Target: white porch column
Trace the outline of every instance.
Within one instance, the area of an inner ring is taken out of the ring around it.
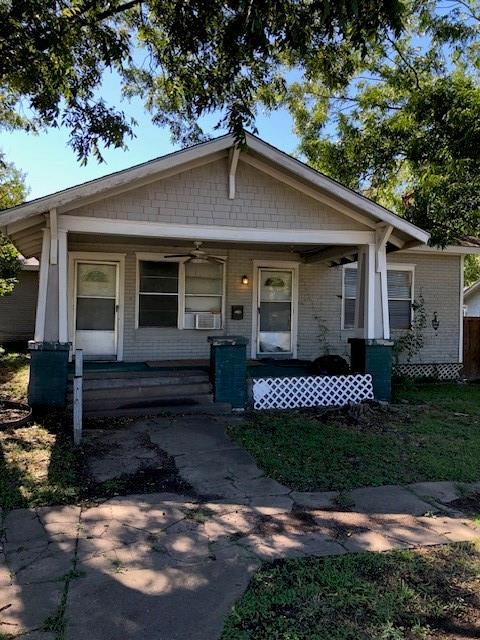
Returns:
[[[43,232],[42,250],[40,259],[39,282],[37,301],[36,316],[34,338],[34,342],[43,342],[45,333],[45,323],[46,307],[48,284],[50,253],[50,230],[44,227]]]
[[[375,339],[390,340],[390,333],[388,299],[387,274],[386,245],[392,227],[378,229],[376,243],[360,246],[358,253],[357,286],[357,292],[355,314],[355,324],[357,337],[368,339]]]
[[[359,247],[358,254],[357,281],[357,291],[355,313],[355,325],[357,337],[362,338],[375,339],[376,327],[375,317],[376,307],[375,303],[376,299],[375,292],[376,288],[375,255],[375,245],[369,244]]]
[[[391,225],[377,228],[376,237],[376,252],[375,256],[376,266],[376,272],[378,280],[377,284],[379,292],[379,304],[381,308],[381,323],[379,331],[383,340],[390,340],[390,327],[389,316],[388,293],[386,246],[393,229]]]
[[[58,234],[58,335],[60,343],[68,343],[68,321],[67,279],[67,232],[59,229]]]

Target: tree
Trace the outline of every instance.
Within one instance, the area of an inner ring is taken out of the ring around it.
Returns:
[[[476,255],[466,255],[465,258],[464,281],[466,287],[471,285],[480,279],[480,256]]]
[[[28,192],[25,184],[24,176],[13,164],[5,162],[0,153],[0,209],[14,206],[22,202],[25,198]],[[7,238],[0,233],[0,297],[11,294],[17,282],[17,277],[21,267],[21,263],[18,257],[18,253],[14,246],[9,242]]]
[[[106,69],[116,72],[123,79],[125,95],[143,95],[156,123],[169,125],[175,141],[185,142],[200,139],[203,134],[197,120],[203,115],[219,111],[218,127],[230,129],[241,142],[245,126],[253,129],[258,93],[267,86],[281,92],[285,85],[286,64],[301,67],[308,75],[312,68],[325,70],[326,80],[335,68],[338,49],[366,50],[367,45],[387,34],[398,34],[401,29],[403,0],[254,0],[41,0],[4,1],[0,2],[0,123],[5,126],[34,128],[64,124],[70,129],[70,143],[82,162],[92,153],[100,159],[102,146],[123,147],[127,137],[133,135],[133,122],[101,98],[102,78]]]
[[[292,86],[287,99],[301,139],[300,150],[312,165],[383,204],[392,208],[415,224],[430,231],[433,244],[441,245],[457,242],[463,236],[480,236],[480,88],[478,83],[480,11],[477,3],[469,0],[453,0],[449,12],[439,14],[435,2],[412,3],[412,13],[406,32],[397,40],[387,38],[384,42],[374,45],[363,60],[357,59],[347,85],[334,94],[328,92],[320,76]]]

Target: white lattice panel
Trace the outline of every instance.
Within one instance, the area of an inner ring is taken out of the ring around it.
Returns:
[[[460,376],[463,365],[458,363],[433,363],[431,364],[406,364],[396,365],[394,368],[394,373],[398,375],[410,378],[433,378],[439,380],[457,380]]]
[[[287,409],[305,407],[330,406],[344,406],[351,403],[358,403],[365,400],[374,398],[371,374],[364,375],[322,376],[290,377],[253,378],[254,409]]]

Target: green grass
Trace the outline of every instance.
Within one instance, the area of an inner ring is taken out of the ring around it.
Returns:
[[[65,417],[62,413],[52,412],[43,418],[38,418],[32,424],[14,429],[0,431],[0,506],[5,510],[22,507],[52,504],[64,504],[76,502],[80,494],[82,471],[82,451],[74,448],[70,437],[65,428]],[[16,400],[25,400],[27,395],[29,364],[29,356],[19,353],[0,353],[0,397]]]
[[[6,398],[12,400],[22,401],[26,400],[28,383],[29,367],[30,359],[28,355],[20,353],[6,353],[0,346],[0,397]]]
[[[391,484],[403,484],[420,481],[451,480],[461,482],[478,481],[480,476],[480,385],[426,384],[417,386],[409,385],[396,389],[395,400],[398,404],[391,408],[372,408],[357,421],[341,410],[327,418],[306,413],[272,414],[254,413],[246,425],[237,425],[229,429],[232,437],[250,451],[267,475],[292,488],[299,490],[347,490],[360,486]]]
[[[37,421],[32,425],[0,432],[0,506],[5,510],[22,507],[55,504],[70,504],[78,501],[81,493],[82,483],[83,451],[75,448],[70,437],[64,430],[63,417],[57,415],[57,420],[52,419]]]
[[[450,545],[433,549],[379,553],[364,553],[320,559],[310,558],[281,561],[266,564],[254,575],[248,589],[236,605],[226,622],[221,640],[417,640],[478,637],[479,609],[480,555],[478,543]]]

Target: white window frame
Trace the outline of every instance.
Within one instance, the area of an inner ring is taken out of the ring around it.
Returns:
[[[414,318],[414,313],[413,304],[415,300],[415,271],[416,265],[414,264],[400,263],[387,263],[387,278],[388,276],[388,271],[407,271],[411,272],[411,312],[410,323],[412,323]],[[341,316],[341,329],[347,331],[354,331],[356,327],[346,327],[345,324],[345,273],[347,269],[357,269],[358,267],[357,262],[343,265],[342,273]],[[404,331],[406,329],[390,329],[395,332]],[[391,301],[389,297],[387,301]],[[392,300],[398,300],[393,298],[392,298]]]
[[[136,277],[135,300],[135,328],[142,330],[168,330],[172,329],[200,331],[194,328],[185,329],[185,267],[188,257],[182,258],[171,258],[166,254],[136,252]],[[140,261],[165,262],[174,262],[179,264],[178,283],[178,306],[177,327],[145,327],[139,325],[139,307],[140,285]],[[223,270],[221,318],[221,325],[219,331],[225,327],[226,291],[226,256],[211,256],[224,260],[223,266]],[[188,253],[188,247],[184,251]],[[178,250],[176,247],[172,252]]]

